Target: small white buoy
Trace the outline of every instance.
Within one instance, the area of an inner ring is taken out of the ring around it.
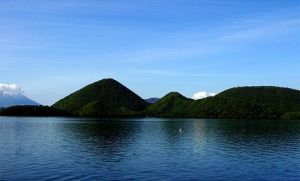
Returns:
[[[181,133],[184,131],[180,128],[179,131]]]

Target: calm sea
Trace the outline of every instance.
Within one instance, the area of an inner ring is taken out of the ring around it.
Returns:
[[[233,120],[178,119],[86,119],[60,118],[0,117],[0,180],[159,180],[281,180],[300,180],[300,121]]]

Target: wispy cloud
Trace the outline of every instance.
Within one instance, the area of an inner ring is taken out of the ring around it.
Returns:
[[[149,47],[145,47],[142,49],[138,49],[134,52],[127,52],[124,56],[126,61],[132,62],[147,61],[151,62],[160,61],[165,61],[177,59],[181,57],[196,56],[205,56],[207,55],[225,52],[236,47],[246,46],[250,40],[258,43],[265,39],[271,38],[276,39],[277,36],[283,34],[287,36],[298,31],[300,27],[300,16],[291,12],[292,16],[287,16],[284,18],[274,17],[276,18],[264,17],[259,17],[235,21],[231,24],[220,27],[221,29],[216,28],[208,32],[214,32],[213,34],[209,34],[205,31],[189,30],[182,32],[170,33],[165,39],[165,41],[159,40],[158,46],[154,48]]]
[[[241,76],[243,75],[225,74],[208,74],[204,73],[200,74],[196,73],[187,73],[175,71],[163,70],[135,70],[137,71],[132,71],[133,73],[142,74],[148,74],[161,76],[165,76],[182,77],[234,77]]]
[[[114,60],[129,62],[150,62],[180,60],[189,61],[188,56],[203,56],[225,52],[228,50],[245,45],[248,40],[259,41],[265,38],[273,37],[281,33],[289,33],[295,28],[300,28],[300,18],[298,14],[299,8],[295,7],[294,9],[289,9],[280,13],[276,12],[272,12],[273,17],[263,16],[241,19],[235,19],[220,27],[214,26],[206,30],[201,30],[201,28],[196,26],[177,31],[162,33],[160,32],[161,36],[145,39],[146,45],[137,46],[131,51],[127,50],[115,53],[102,53],[101,57],[111,61]],[[63,26],[80,29],[91,29],[89,30],[99,29],[103,32],[119,31],[116,35],[126,32],[133,32],[137,31],[137,27],[130,24],[122,24],[114,23],[107,25],[97,23],[81,21],[76,22],[42,21],[29,21],[25,19],[23,23],[38,24],[49,26]],[[91,6],[91,4],[100,8],[111,6],[115,8],[129,8],[128,12],[133,11],[125,4],[116,6],[116,3],[107,2],[95,3],[90,3],[78,1],[67,1],[63,3],[50,3],[49,7],[43,3],[36,3],[39,1],[30,1],[29,4],[36,4],[37,8],[34,9],[52,8],[57,9],[69,7],[78,7]],[[53,50],[58,45],[53,45],[42,42],[30,42],[26,45],[12,44],[0,43],[0,48],[5,47],[15,49],[48,49]],[[78,44],[68,45],[68,47],[74,46],[77,51],[89,51],[87,47],[80,48]],[[142,30],[140,36],[144,36],[143,34],[153,33],[153,29],[147,27]],[[201,4],[220,4],[220,1],[201,1]],[[190,1],[189,4],[198,4],[198,1]],[[223,1],[227,3],[238,3],[235,1]],[[15,24],[23,20],[17,20]],[[283,18],[281,14],[285,14]],[[8,21],[7,19],[0,21]],[[14,20],[8,20],[11,22]]]
[[[291,29],[292,28],[299,28],[300,26],[300,16],[299,18],[284,20],[269,23],[244,29],[234,32],[228,34],[220,37],[219,40],[228,41],[238,41],[247,39],[251,39],[260,38],[273,36],[277,34]]]

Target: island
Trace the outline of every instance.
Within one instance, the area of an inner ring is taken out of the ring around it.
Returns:
[[[214,96],[198,100],[194,100],[186,97],[177,92],[171,92],[163,97],[152,102],[143,99],[138,95],[114,79],[109,78],[101,80],[86,86],[79,90],[60,100],[50,107],[46,106],[16,106],[0,109],[0,115],[11,116],[67,116],[90,117],[157,117],[180,118],[207,118],[230,119],[300,119],[300,91],[295,89],[286,88],[271,86],[253,86],[232,88],[224,91]]]

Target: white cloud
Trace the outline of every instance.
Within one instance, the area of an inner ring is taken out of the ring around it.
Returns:
[[[15,84],[6,84],[0,83],[0,91],[7,93],[19,94],[23,93],[22,89],[18,86]]]
[[[210,93],[203,91],[202,91],[195,93],[192,97],[192,99],[196,100],[201,99],[208,97],[211,97],[216,95],[216,93]]]

